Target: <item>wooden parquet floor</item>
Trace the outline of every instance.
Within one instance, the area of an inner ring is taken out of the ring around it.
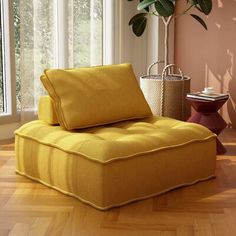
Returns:
[[[228,129],[221,135],[221,139],[227,147],[227,153],[222,156],[218,156],[216,173],[217,177],[214,179],[196,184],[192,186],[180,188],[150,199],[137,202],[118,208],[103,212],[82,203],[78,200],[64,195],[41,184],[32,181],[15,173],[14,144],[5,144],[0,146],[0,236],[10,235],[13,236],[41,236],[45,235],[54,236],[121,236],[189,236],[193,235],[202,236],[210,236],[214,235],[221,236],[232,236],[236,235],[236,130],[232,130]]]

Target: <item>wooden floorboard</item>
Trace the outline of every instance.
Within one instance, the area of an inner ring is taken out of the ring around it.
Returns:
[[[200,236],[232,236],[236,235],[236,130],[228,129],[223,132],[220,138],[227,148],[227,154],[217,157],[217,161],[216,178],[196,184],[192,186],[180,188],[150,199],[140,201],[121,207],[112,209],[108,211],[99,211],[87,205],[72,197],[66,196],[39,183],[30,180],[15,173],[14,147],[13,143],[0,145],[0,236],[10,235],[13,236],[41,236],[45,235],[54,236],[60,235],[65,236],[157,236],[189,236],[193,235]]]

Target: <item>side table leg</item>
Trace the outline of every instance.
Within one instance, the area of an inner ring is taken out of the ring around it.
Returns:
[[[200,124],[206,127],[214,133],[218,135],[220,134],[223,129],[228,125],[225,121],[217,111],[219,110],[228,99],[228,97],[224,98],[226,99],[221,99],[213,101],[209,101],[202,99],[191,98],[187,97],[187,101],[188,99],[195,110],[196,111],[192,115],[188,120],[188,122],[191,122]],[[226,149],[217,137],[216,142],[217,154],[220,155],[225,153]]]
[[[225,153],[226,153],[226,149],[223,145],[219,140],[217,137],[216,141],[217,153],[217,155],[221,155]]]

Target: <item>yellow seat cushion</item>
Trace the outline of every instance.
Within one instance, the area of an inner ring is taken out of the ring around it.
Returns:
[[[75,69],[62,70],[56,69],[45,70],[45,74],[41,76],[41,80],[54,102],[58,120],[61,126],[68,130],[83,128],[132,119],[147,117],[152,115],[151,111],[138,85],[131,64],[118,64],[120,65],[103,66]]]
[[[16,131],[16,148],[17,172],[75,197],[94,206],[99,209],[106,209],[140,199],[150,197],[180,186],[192,184],[198,181],[207,179],[214,176],[216,156],[215,135],[205,127],[196,124],[184,122],[162,117],[152,117],[140,120],[120,122],[115,124],[89,128],[78,131],[67,131],[59,126],[51,126],[42,121],[37,120],[24,125]]]

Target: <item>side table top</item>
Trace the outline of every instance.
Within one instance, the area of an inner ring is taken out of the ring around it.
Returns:
[[[199,112],[208,113],[217,112],[223,105],[228,99],[228,98],[219,99],[214,101],[207,100],[194,98],[186,97],[186,98],[191,104],[195,110]]]

